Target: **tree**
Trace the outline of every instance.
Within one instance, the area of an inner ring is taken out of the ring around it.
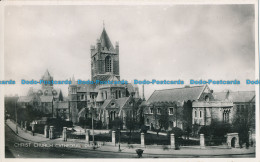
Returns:
[[[137,115],[138,113],[138,122],[139,126],[143,126],[144,124],[144,110],[146,106],[145,105],[141,105],[138,110]]]
[[[168,108],[168,104],[164,103],[153,103],[152,105],[154,113],[153,112],[154,116],[156,122],[158,119],[158,121],[154,128],[154,132],[155,130],[157,134],[157,137],[159,137],[159,133],[162,129],[163,127],[166,131],[168,129],[169,125],[169,119]]]
[[[175,139],[176,138],[178,138],[182,137],[183,133],[183,132],[180,128],[176,127],[173,127],[171,131],[168,131],[168,136],[170,136],[170,134],[174,134]]]
[[[191,126],[187,126],[185,130],[185,131],[187,138],[188,140],[190,135],[190,134],[192,131],[190,127]]]
[[[27,105],[25,108],[17,107],[18,121],[27,121],[29,123],[35,120],[38,120],[42,118],[43,117],[43,113],[42,113],[38,110],[34,109],[34,107],[30,105]]]
[[[202,126],[199,131],[198,133],[200,134],[204,134],[207,139],[208,137],[210,141],[214,138],[216,138],[222,140],[223,140],[225,135],[228,133],[232,132],[231,125],[228,123],[224,123],[219,121],[215,121],[213,120],[211,124],[207,126]]]
[[[169,126],[169,118],[168,109],[166,105],[164,103],[161,109],[161,112],[159,116],[159,122],[160,128],[165,128],[163,129],[167,130]]]
[[[118,128],[122,129],[123,125],[123,122],[121,118],[117,117],[111,122],[112,130],[117,130]]]
[[[248,143],[248,131],[252,128],[254,127],[254,121],[251,120],[254,120],[254,111],[250,110],[245,110],[247,111],[241,114],[236,114],[233,119],[232,128],[233,132],[237,132],[239,133],[239,137],[240,143]]]

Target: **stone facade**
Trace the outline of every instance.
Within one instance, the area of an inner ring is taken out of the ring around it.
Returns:
[[[62,107],[63,112],[65,108],[68,113],[69,106],[64,107],[64,104],[61,104],[61,102],[67,102],[63,100],[65,99],[64,98],[61,90],[59,89],[54,88],[53,84],[42,84],[42,87],[39,89],[35,89],[32,87],[30,87],[29,92],[28,90],[27,96],[20,96],[17,102],[19,107],[20,108],[24,108],[24,110],[27,106],[31,106],[34,110],[40,111],[43,115],[45,117],[51,117],[53,118],[60,117],[58,113],[56,113],[60,111],[60,107]],[[53,77],[50,74],[48,70],[46,70],[46,71],[40,80],[47,81],[50,83],[53,81]],[[69,119],[69,115],[61,117],[67,120]]]
[[[144,115],[144,122],[146,126],[153,127],[158,127],[160,118],[160,114],[158,110],[159,108],[161,112],[164,108],[168,113],[167,118],[169,122],[169,130],[173,127],[178,127],[182,129],[192,128],[196,125],[198,129],[202,126],[209,125],[214,121],[217,121],[232,124],[236,115],[245,116],[240,119],[249,119],[248,114],[252,115],[255,111],[254,92],[244,94],[243,92],[239,92],[232,96],[233,100],[229,99],[226,99],[227,94],[220,94],[225,98],[221,98],[214,93],[207,85],[203,86],[199,86],[179,88],[163,90],[158,90],[153,93],[149,99],[145,102]],[[245,99],[246,97],[246,101],[241,101],[241,99]],[[194,132],[199,132],[197,130]]]
[[[138,87],[131,84],[130,83],[124,84],[124,81],[120,80],[119,65],[119,45],[117,42],[115,48],[111,42],[105,29],[104,28],[100,37],[97,41],[95,46],[91,46],[90,56],[91,58],[91,81],[111,81],[119,83],[120,82],[122,84],[78,84],[73,76],[72,83],[69,87],[69,104],[71,112],[71,119],[73,123],[77,123],[81,120],[92,117],[92,112],[94,112],[94,120],[101,121],[103,126],[108,128],[111,122],[117,117],[121,118],[125,122],[127,114],[135,115],[133,109],[138,106],[141,102],[139,95],[139,91]]]

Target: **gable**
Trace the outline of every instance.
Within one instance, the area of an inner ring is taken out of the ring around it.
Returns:
[[[209,101],[213,101],[214,100],[214,96],[213,96],[212,92],[208,86],[209,85],[205,85],[205,87],[202,91],[200,95],[198,100],[201,101],[205,101],[207,97],[208,99],[209,97]]]

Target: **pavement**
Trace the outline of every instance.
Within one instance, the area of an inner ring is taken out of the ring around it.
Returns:
[[[18,127],[18,133],[17,135],[26,140],[37,142],[42,142],[49,141],[49,139],[45,138],[43,135],[39,134],[37,134],[35,133],[34,137],[30,131],[28,131],[22,130],[18,125],[17,129]],[[6,126],[7,124],[15,133],[16,131],[16,124],[12,121],[11,120],[7,120],[6,122]]]
[[[255,157],[255,147],[249,147],[249,149],[243,148],[242,149],[238,148],[233,148],[231,149],[226,146],[215,146],[213,147],[207,146],[203,149],[198,146],[181,146],[179,150],[172,149],[168,146],[156,145],[148,145],[145,147],[141,147],[140,144],[133,144],[129,145],[124,143],[120,144],[120,152],[119,149],[119,145],[114,145],[110,142],[97,142],[97,146],[95,150],[101,153],[117,153],[129,155],[136,156],[136,152],[135,150],[140,148],[144,150],[144,156],[148,157],[153,156],[159,156],[169,157],[176,156],[187,157],[192,156],[199,157],[204,156],[202,157],[224,156],[222,157],[240,156],[244,155],[247,157]],[[47,138],[40,134],[36,134],[33,137],[30,132],[26,132],[18,127],[18,134],[15,134],[31,145],[29,147],[38,148],[54,148],[76,150],[84,150],[93,151],[93,147],[92,142],[88,143],[84,140],[68,139],[68,141],[63,141],[62,138],[59,138],[51,140]],[[7,120],[6,125],[15,133],[16,126],[14,122]],[[7,152],[8,154],[8,149]]]

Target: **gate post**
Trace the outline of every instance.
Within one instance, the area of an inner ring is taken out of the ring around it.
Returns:
[[[67,127],[63,127],[63,141],[67,141]]]
[[[116,145],[116,142],[115,131],[112,131],[112,144]]]
[[[249,143],[250,146],[253,146],[252,142],[253,144],[252,137],[252,132],[250,131],[248,131]]]
[[[23,130],[23,121],[21,121],[21,130]]]
[[[32,134],[34,137],[35,128],[35,124],[33,122],[32,124]]]
[[[205,148],[205,141],[204,134],[200,134],[200,146],[202,149]]]
[[[171,148],[175,149],[175,135],[173,134],[171,134],[170,138],[171,144]]]
[[[90,130],[88,129],[86,130],[85,139],[87,143],[91,142],[89,140]]]
[[[50,126],[49,133],[49,138],[52,139],[54,138],[54,127],[52,126]]]
[[[49,126],[45,125],[44,130],[44,134],[45,138],[48,138],[48,127]]]
[[[144,133],[141,133],[141,147],[145,147],[145,138]]]

